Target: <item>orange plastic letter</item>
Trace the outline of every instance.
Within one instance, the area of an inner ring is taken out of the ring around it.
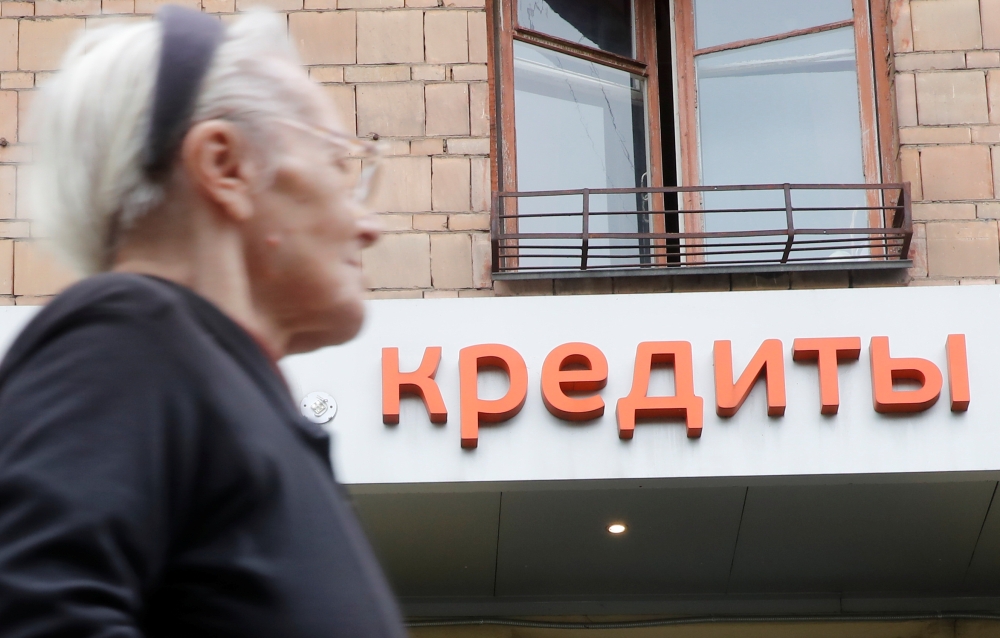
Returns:
[[[520,411],[526,401],[528,380],[526,364],[520,354],[511,347],[499,344],[484,344],[461,348],[459,356],[461,409],[461,447],[466,448],[475,448],[478,444],[479,423],[495,423],[510,419]],[[494,400],[486,400],[478,398],[478,371],[485,367],[496,367],[501,369],[509,376],[509,389],[502,398]]]
[[[584,343],[568,343],[559,346],[550,352],[543,363],[541,385],[543,401],[550,413],[559,418],[571,421],[586,421],[601,417],[605,410],[605,404],[601,397],[597,395],[581,398],[568,397],[565,392],[591,392],[599,390],[606,386],[608,374],[608,366],[606,358],[600,350],[592,345]],[[563,370],[566,365],[583,366],[584,369]]]
[[[420,365],[416,371],[402,374],[399,370],[399,359],[398,348],[382,348],[382,402],[383,424],[399,424],[400,400],[402,394],[410,394],[419,396],[425,405],[432,423],[447,423],[447,410],[439,388],[434,379],[441,357],[442,347],[427,347],[425,351]]]
[[[888,337],[877,336],[871,338],[870,353],[872,376],[874,410],[880,413],[917,412],[926,410],[937,402],[942,388],[942,375],[936,365],[926,359],[914,358],[890,358]],[[893,383],[898,380],[909,380],[918,382],[921,387],[913,390],[894,390]]]
[[[703,399],[694,394],[692,352],[690,343],[683,341],[670,342],[643,342],[638,344],[632,385],[629,395],[618,400],[616,411],[620,439],[632,439],[637,418],[681,418],[685,420],[688,438],[697,438],[701,436],[703,421]],[[647,397],[652,367],[659,364],[668,364],[674,367],[675,391],[674,396]]]
[[[837,414],[839,407],[839,394],[838,361],[859,360],[861,349],[861,340],[857,337],[844,337],[840,338],[823,338],[795,339],[793,343],[793,361],[817,361],[818,374],[820,385],[821,413],[827,415]]]
[[[782,345],[780,340],[768,339],[763,342],[737,381],[734,385],[731,342],[727,340],[716,341],[713,348],[714,360],[717,413],[721,418],[734,416],[748,396],[753,386],[761,377],[765,378],[767,394],[767,415],[772,416],[783,416],[786,405],[786,396]]]
[[[970,400],[970,391],[965,334],[952,334],[947,337],[947,352],[949,385],[952,411],[968,411]]]

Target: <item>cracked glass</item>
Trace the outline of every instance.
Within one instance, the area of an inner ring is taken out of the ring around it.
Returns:
[[[514,67],[517,191],[561,190],[591,188],[635,188],[648,185],[647,138],[642,77],[521,42],[514,42]],[[590,196],[590,233],[648,232],[645,196],[632,194]],[[559,212],[582,212],[581,196],[523,197],[519,201],[519,232],[582,232],[582,217],[530,217],[534,215]],[[537,240],[521,239],[521,267],[538,266],[578,267],[580,262],[580,240]],[[591,241],[589,266],[632,265],[641,262],[636,239],[599,239]]]
[[[530,29],[590,47],[618,54],[627,57],[633,57],[632,0],[518,0],[518,26]]]

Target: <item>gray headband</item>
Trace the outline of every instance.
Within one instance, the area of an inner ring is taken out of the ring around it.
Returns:
[[[188,129],[204,76],[223,37],[223,27],[217,19],[199,12],[173,5],[166,5],[157,12],[157,19],[162,29],[162,42],[152,108],[149,132],[144,154],[144,169],[151,175],[159,174],[169,168],[179,145]]]

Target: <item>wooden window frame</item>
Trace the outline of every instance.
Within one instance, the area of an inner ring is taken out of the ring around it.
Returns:
[[[694,28],[694,0],[669,0],[673,30],[670,36],[675,57],[673,64],[677,165],[677,185],[700,186],[700,173],[695,62],[697,56],[853,25],[858,74],[864,175],[866,184],[889,183],[899,181],[898,142],[891,73],[892,50],[888,16],[888,0],[852,0],[853,19],[696,50]],[[654,8],[656,0],[633,0],[633,21],[636,57],[631,59],[518,26],[517,21],[517,0],[486,0],[487,29],[491,39],[488,55],[492,162],[491,181],[492,191],[517,191],[514,109],[513,43],[518,40],[642,76],[646,83],[647,152],[651,186],[663,186],[663,156],[660,115],[660,95]],[[702,232],[703,226],[699,193],[685,193],[678,201],[679,208],[692,213],[682,213],[681,232]],[[653,231],[664,232],[663,215],[653,215]],[[516,219],[506,219],[504,232],[516,232]],[[871,213],[873,226],[883,225],[886,220],[878,213]],[[663,210],[662,194],[654,197],[652,210]],[[654,262],[666,261],[654,251]],[[869,206],[880,206],[883,202],[871,200]],[[881,193],[869,194],[869,198],[881,198]]]
[[[514,121],[514,75],[513,42],[520,41],[641,76],[645,83],[645,109],[647,136],[647,159],[651,186],[659,187],[663,185],[659,111],[659,89],[655,29],[653,8],[655,0],[632,0],[635,58],[629,58],[522,27],[517,24],[517,0],[487,0],[487,28],[493,39],[489,52],[489,80],[491,94],[494,98],[490,104],[492,148],[493,156],[491,182],[493,191],[516,191],[516,131]],[[654,216],[653,231],[663,232],[662,216]],[[505,230],[516,233],[516,220],[508,219],[505,223]],[[653,205],[662,208],[662,203],[654,200]],[[507,209],[510,213],[513,202],[507,202]]]

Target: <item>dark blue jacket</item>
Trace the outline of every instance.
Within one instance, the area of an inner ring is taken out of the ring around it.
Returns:
[[[143,636],[271,638],[404,637],[398,608],[342,489],[331,474],[326,433],[300,417],[279,372],[251,337],[210,303],[181,286],[148,277],[110,273],[74,285],[41,311],[14,343],[0,368],[0,637],[132,637]]]

